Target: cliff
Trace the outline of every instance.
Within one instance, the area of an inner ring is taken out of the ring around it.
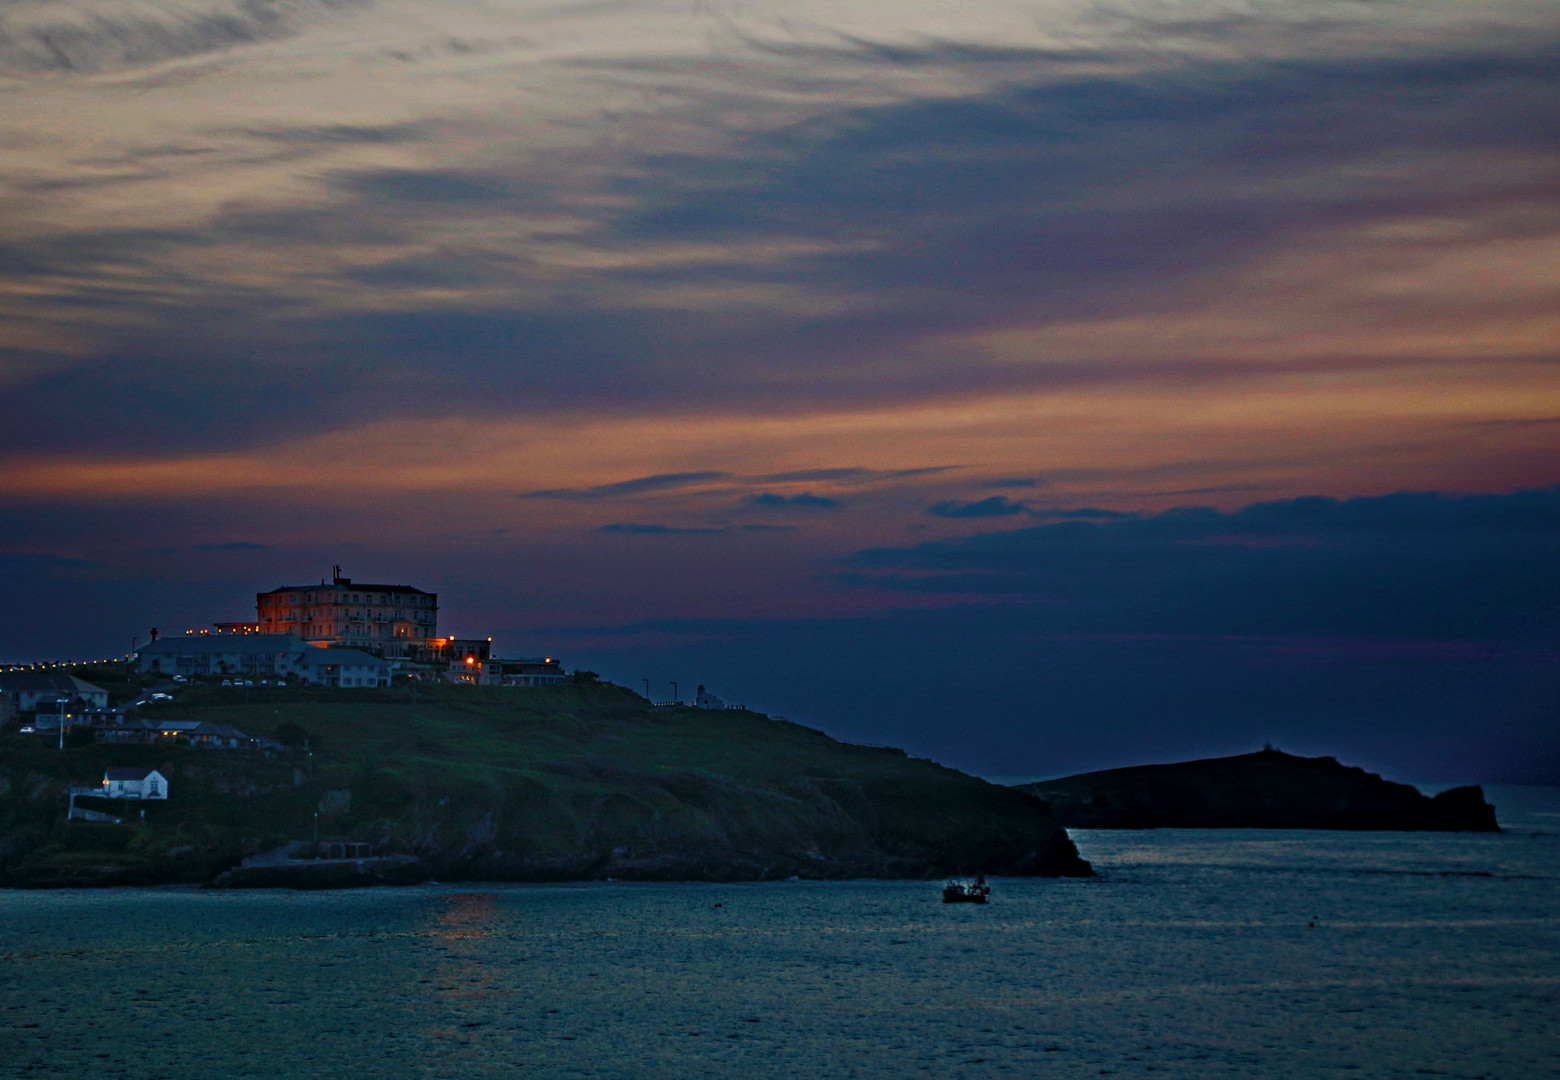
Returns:
[[[954,874],[1089,875],[1092,871],[1038,799],[893,750],[840,743],[815,730],[740,710],[651,709],[640,697],[615,686],[592,685],[552,689],[445,687],[409,691],[192,688],[162,715],[219,722],[296,744],[286,753],[231,752],[171,746],[80,746],[60,751],[26,736],[0,736],[0,885],[34,886],[207,882],[248,857],[313,837],[362,843],[386,859],[360,867],[268,859],[220,879],[224,884],[349,884],[380,880],[755,880],[791,878],[930,878]],[[96,783],[109,765],[154,765],[168,778],[170,798],[163,803],[78,798],[77,805],[127,818],[123,825],[64,821],[66,786]]]
[[[1019,786],[1047,802],[1061,825],[1073,828],[1279,828],[1499,832],[1494,810],[1478,787],[1459,787],[1429,798],[1412,786],[1389,781],[1359,768],[1342,765],[1332,757],[1305,758],[1270,749],[1245,755],[1099,771]]]

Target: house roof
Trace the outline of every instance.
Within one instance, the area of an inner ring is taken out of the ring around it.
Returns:
[[[55,670],[21,670],[0,672],[0,690],[9,693],[55,693],[82,696],[87,693],[106,694],[104,689],[69,674]]]
[[[143,780],[158,770],[151,767],[110,767],[105,770],[105,780],[112,781],[128,781]]]
[[[274,654],[299,652],[308,647],[303,640],[292,634],[246,634],[217,634],[183,635],[163,638],[137,649],[139,655],[154,654],[158,655],[212,653]]]
[[[386,667],[390,664],[381,658],[356,649],[344,648],[316,648],[308,649],[308,653],[297,662],[302,665],[311,667],[328,666],[371,667]]]
[[[208,735],[246,739],[250,737],[243,732],[230,726],[205,721],[189,720],[165,720],[161,721],[149,721],[147,725],[156,730],[165,732],[172,731],[190,735]]]

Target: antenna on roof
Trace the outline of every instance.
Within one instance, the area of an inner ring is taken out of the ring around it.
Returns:
[[[332,567],[333,573],[333,582],[337,583],[341,583],[341,568],[338,564]]]

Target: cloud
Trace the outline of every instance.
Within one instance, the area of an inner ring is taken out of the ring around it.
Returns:
[[[1044,604],[1042,621],[1060,630],[1097,632],[1392,636],[1402,638],[1560,641],[1560,582],[1551,571],[1560,559],[1560,486],[1498,495],[1460,496],[1409,492],[1344,500],[1310,497],[1256,503],[1234,511],[1187,506],[1152,515],[1079,518],[1012,531],[859,552],[845,560],[851,584],[913,593],[1019,598]]]
[[[982,394],[1194,375],[1210,387],[1280,370],[1270,357],[1161,357],[1091,330],[1098,319],[1169,318],[1221,295],[1220,274],[1271,284],[1277,313],[1289,312],[1317,244],[1332,236],[1350,273],[1325,276],[1352,305],[1316,304],[1389,331],[1421,319],[1513,328],[1554,298],[1480,297],[1412,275],[1413,288],[1348,288],[1351,276],[1389,256],[1411,271],[1433,255],[1495,240],[1530,241],[1556,231],[1538,208],[1555,171],[1552,34],[1517,48],[1490,31],[1412,33],[1371,13],[1327,27],[1257,16],[1176,27],[1207,48],[1153,49],[1132,16],[1099,21],[1069,50],[1037,36],[1015,44],[884,26],[869,41],[853,26],[765,36],[762,11],[730,40],[738,49],[705,72],[678,49],[648,57],[613,34],[615,12],[593,8],[588,19],[598,65],[526,63],[545,90],[503,82],[505,108],[484,113],[470,103],[500,91],[469,68],[412,74],[389,62],[409,34],[420,48],[448,41],[438,3],[412,22],[378,9],[372,64],[356,53],[295,86],[297,59],[245,48],[239,78],[293,103],[236,117],[197,109],[227,86],[222,65],[162,92],[196,110],[187,121],[171,106],[148,132],[114,110],[80,141],[121,164],[86,169],[65,149],[32,148],[4,182],[109,185],[124,195],[37,193],[0,233],[14,304],[61,340],[59,364],[8,389],[20,420],[3,434],[10,451],[38,446],[40,418],[70,407],[91,446],[242,445],[373,416],[544,414],[556,408],[750,410],[774,416],[890,402],[925,405]],[[240,19],[292,33],[319,13],[366,19],[366,6],[74,1],[33,7],[112,40],[120,22]],[[546,134],[596,131],[623,77],[657,103],[611,140]],[[993,346],[992,333],[1069,326],[1096,351],[1046,342]],[[306,96],[338,87],[359,106],[322,125]],[[181,390],[177,401],[137,390],[134,410],[122,407],[123,371]],[[1380,367],[1380,352],[1333,341],[1329,359],[1347,369]],[[568,98],[552,77],[585,91],[568,117],[524,107]],[[1268,349],[1301,351],[1286,326],[1252,330]],[[109,110],[132,96],[82,83],[80,91]],[[796,482],[852,482],[843,471],[793,469]],[[1218,344],[1243,328],[1193,319]],[[815,52],[823,68],[801,74],[787,57]],[[718,122],[736,99],[750,120],[737,128]],[[183,147],[198,153],[185,165],[155,155]],[[924,95],[928,74],[961,92]],[[1402,45],[1352,53],[1339,40]],[[1180,335],[1140,332],[1166,349]],[[527,10],[518,23],[565,18]],[[1514,268],[1507,283],[1542,278]]]
[[[371,172],[355,173],[339,178],[337,182],[365,200],[447,207],[515,202],[518,198],[535,197],[541,189],[527,189],[510,179],[489,177],[450,170],[379,170]]]
[[[167,60],[198,55],[291,36],[336,7],[357,5],[361,0],[201,0],[173,4],[151,0],[112,3],[101,0],[58,0],[48,4],[12,5],[0,27],[0,70],[22,75],[63,72],[84,73],[157,64]]]
[[[1036,488],[1044,486],[1044,482],[1036,479],[1028,478],[1007,478],[990,481],[986,486],[996,488]]]
[[[520,498],[541,498],[567,500],[602,500],[656,493],[673,493],[706,486],[715,481],[772,483],[827,482],[845,486],[853,486],[933,475],[956,467],[939,466],[889,470],[878,470],[856,467],[819,468],[746,477],[728,472],[710,470],[657,474],[588,487],[544,489],[520,494]],[[748,496],[745,502],[750,506],[769,509],[832,509],[840,505],[837,499],[806,492],[793,494],[762,492]]]
[[[641,535],[710,535],[724,533],[725,529],[710,527],[678,527],[659,524],[629,523],[612,523],[598,527],[597,532],[607,533]]]
[[[680,490],[701,485],[713,480],[726,478],[729,474],[717,471],[699,471],[652,475],[585,488],[546,489],[523,494],[521,498],[545,498],[587,500],[606,499],[647,493]]]
[[[751,478],[758,482],[767,483],[809,482],[814,481],[837,483],[843,485],[856,485],[934,475],[958,469],[962,466],[931,466],[900,469],[873,469],[861,467],[833,467],[799,470],[761,475]]]
[[[1135,519],[1141,516],[1139,513],[1092,507],[1080,508],[1055,508],[1041,509],[1031,508],[1029,512],[1035,517],[1053,519],[1089,519],[1122,520]],[[1179,495],[1179,492],[1167,492],[1166,495]]]
[[[274,550],[275,545],[242,541],[233,541],[218,543],[207,543],[195,545],[195,550],[212,551],[251,551]]]
[[[745,502],[750,506],[765,509],[837,509],[841,504],[837,499],[806,493],[788,495],[766,492],[749,496]]]
[[[1010,501],[1006,496],[992,496],[981,500],[969,502],[961,502],[954,500],[940,502],[928,508],[928,512],[938,516],[950,518],[974,518],[1008,516],[1025,513],[1027,508],[1023,503]]]

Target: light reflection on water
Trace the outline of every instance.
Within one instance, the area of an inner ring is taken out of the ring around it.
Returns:
[[[1555,1076],[1560,982],[1560,839],[1530,829],[1499,836],[1174,831],[1076,834],[1103,874],[1098,881],[997,880],[991,906],[940,905],[935,882],[721,885],[435,886],[323,894],[172,889],[0,894],[0,1069],[17,1076],[170,1077],[787,1077],[1021,1076],[1290,1077]]]

